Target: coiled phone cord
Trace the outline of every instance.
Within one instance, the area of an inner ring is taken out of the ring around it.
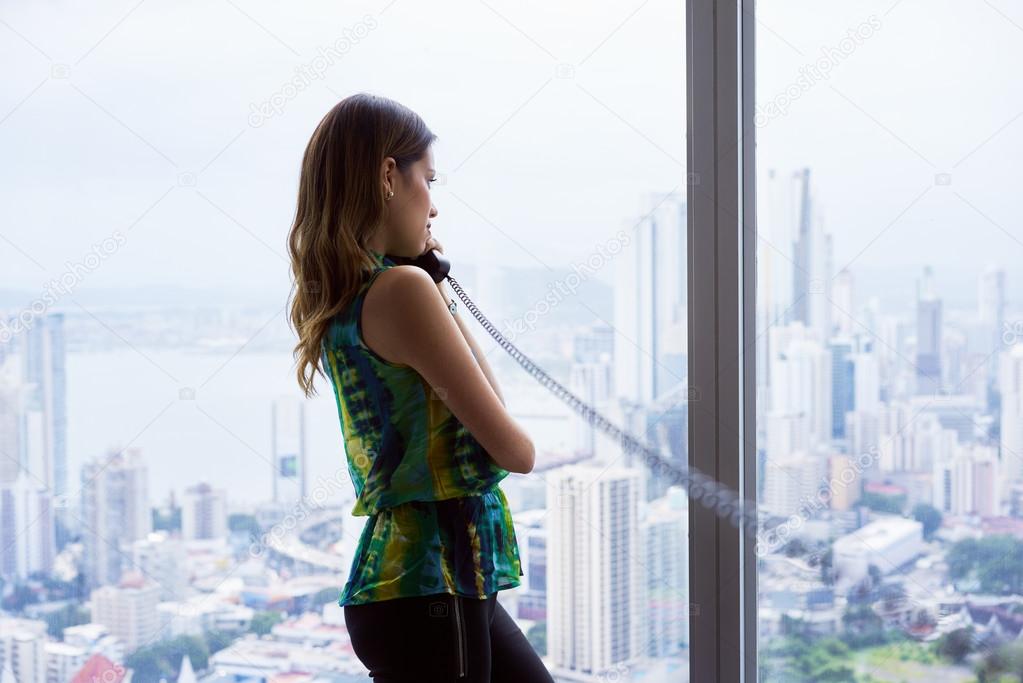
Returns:
[[[592,425],[618,441],[625,452],[639,454],[652,471],[661,476],[669,477],[672,482],[685,488],[691,498],[745,532],[752,537],[756,535],[756,511],[749,501],[741,501],[737,493],[695,468],[678,466],[662,456],[660,452],[644,444],[637,438],[621,429],[580,399],[533,362],[512,343],[504,337],[469,298],[455,279],[445,273],[446,279],[466,307],[502,348],[539,382],[587,420]]]

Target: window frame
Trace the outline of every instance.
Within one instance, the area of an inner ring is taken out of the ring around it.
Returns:
[[[756,505],[755,334],[756,232],[754,90],[754,1],[686,0],[687,190],[689,464],[738,492],[751,507]],[[755,539],[695,502],[689,508],[690,681],[757,681],[757,617]]]

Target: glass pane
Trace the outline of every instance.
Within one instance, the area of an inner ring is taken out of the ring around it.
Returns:
[[[438,3],[304,2],[299,12],[273,3],[35,3],[13,0],[2,11],[0,54],[12,66],[0,78],[0,146],[3,150],[0,314],[0,669],[9,664],[16,683],[62,683],[75,677],[117,683],[131,670],[133,681],[264,678],[368,680],[350,645],[337,595],[345,584],[366,518],[352,515],[354,493],[330,381],[317,375],[317,396],[306,401],[299,390],[286,302],[291,284],[285,239],[295,215],[299,164],[315,125],[342,97],[362,91],[392,98],[418,112],[436,135],[433,231],[453,263],[451,274],[503,335],[579,397],[681,466],[687,461],[684,3]],[[538,448],[536,470],[504,479],[525,576],[519,588],[499,592],[500,601],[559,680],[674,682],[688,679],[688,517],[686,496],[537,382],[459,305],[459,314],[493,366],[509,408]]]
[[[962,3],[903,0],[838,4],[770,1],[757,4],[756,94],[758,225],[757,362],[758,490],[763,525],[758,545],[759,656],[761,681],[1019,680],[1019,577],[1023,575],[1023,521],[1020,506],[1020,352],[1017,316],[1022,235],[1014,204],[1016,161],[1023,149],[1023,89],[1014,86],[1022,53],[1023,11],[1009,2]]]

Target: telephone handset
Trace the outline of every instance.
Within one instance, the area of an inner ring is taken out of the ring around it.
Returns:
[[[647,445],[644,441],[621,429],[552,378],[502,335],[469,298],[456,280],[449,275],[451,264],[438,250],[431,250],[416,258],[388,256],[397,264],[418,266],[427,271],[437,284],[446,279],[467,308],[487,331],[520,365],[543,385],[595,427],[617,441],[625,452],[638,454],[650,469],[669,478],[686,489],[690,499],[697,501],[753,538],[757,536],[757,515],[755,505],[739,496],[737,492],[697,469],[667,458],[656,449]]]
[[[432,249],[425,253],[415,258],[409,257],[387,256],[398,265],[414,265],[423,269],[432,276],[435,283],[439,283],[445,279],[450,271],[451,264],[437,249]]]

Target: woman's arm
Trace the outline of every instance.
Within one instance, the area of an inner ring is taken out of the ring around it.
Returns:
[[[480,443],[497,465],[510,471],[524,474],[532,471],[535,461],[535,448],[530,437],[510,415],[473,354],[468,342],[437,292],[436,284],[423,269],[409,265],[399,265],[383,271],[365,295],[362,314],[363,337],[367,346],[388,362],[407,365],[419,373],[458,419]]]
[[[506,402],[500,389],[495,375],[486,357],[486,355],[479,346],[464,320],[455,312],[454,317],[459,329],[466,340],[476,360],[488,382],[496,393],[502,404],[506,406]],[[445,282],[443,280],[436,286],[444,298],[446,304],[454,300],[446,291]]]

